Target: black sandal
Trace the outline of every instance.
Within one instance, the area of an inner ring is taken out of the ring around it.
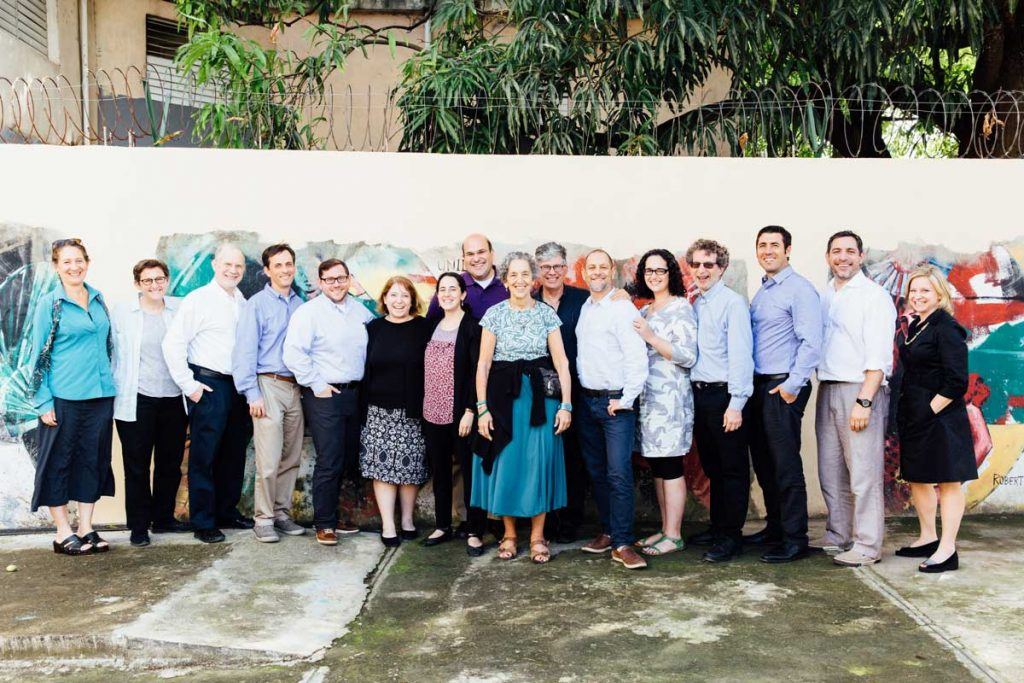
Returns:
[[[56,554],[63,554],[73,556],[92,554],[95,547],[75,534],[71,534],[60,542],[53,540],[53,549]],[[90,545],[86,550],[82,547],[86,545]]]
[[[93,531],[81,537],[84,542],[92,544],[93,548],[93,552],[98,553],[106,552],[110,550],[109,544],[103,539],[100,536],[94,529]]]

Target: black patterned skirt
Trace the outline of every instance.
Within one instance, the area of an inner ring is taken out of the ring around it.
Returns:
[[[423,484],[430,478],[427,465],[425,443],[419,419],[406,417],[404,409],[387,409],[369,405],[366,422],[361,433],[360,466],[362,477],[396,485]]]

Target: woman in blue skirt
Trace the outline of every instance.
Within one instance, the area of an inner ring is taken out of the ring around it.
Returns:
[[[566,506],[566,478],[561,434],[570,426],[572,409],[569,366],[559,329],[560,321],[553,308],[530,297],[539,271],[533,257],[523,252],[511,252],[504,260],[498,272],[511,298],[489,308],[480,322],[482,329],[480,354],[476,381],[479,437],[474,441],[471,504],[502,518],[505,531],[498,550],[498,558],[509,560],[517,556],[516,517],[531,517],[530,556],[535,563],[544,564],[551,556],[543,531],[546,512]]]

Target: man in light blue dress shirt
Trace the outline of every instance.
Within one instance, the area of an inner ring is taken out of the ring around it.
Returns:
[[[793,237],[784,227],[767,225],[758,232],[756,246],[757,260],[766,273],[750,307],[754,346],[754,391],[743,412],[750,431],[750,449],[755,474],[764,494],[767,526],[763,531],[744,540],[753,543],[769,543],[772,547],[762,555],[762,561],[770,563],[790,562],[806,556],[808,552],[806,487],[800,451],[801,422],[811,390],[809,380],[819,361],[823,330],[820,299],[815,287],[805,278],[796,273],[789,263]]]
[[[301,459],[304,422],[298,385],[293,374],[285,365],[282,357],[284,340],[291,316],[303,302],[292,286],[296,271],[294,250],[286,243],[270,245],[262,253],[263,273],[271,280],[263,289],[248,299],[240,311],[232,360],[232,373],[236,390],[246,398],[253,425],[256,476],[254,490],[254,533],[258,541],[267,543],[279,541],[279,532],[289,535],[302,535],[306,530],[291,519],[292,498]]]
[[[687,261],[700,291],[693,304],[698,321],[698,360],[691,372],[695,409],[694,438],[702,467],[710,480],[710,529],[690,538],[690,544],[712,546],[703,556],[705,562],[726,562],[742,553],[742,530],[748,508],[750,483],[747,432],[741,413],[753,390],[753,357],[750,313],[744,297],[727,287],[721,278],[729,264],[729,251],[716,241],[700,239],[694,242],[687,251]]]
[[[375,317],[360,301],[348,295],[351,279],[347,265],[339,259],[328,259],[318,266],[321,293],[300,307],[292,316],[283,349],[283,360],[301,387],[301,400],[317,456],[312,477],[313,514],[317,541],[323,545],[337,545],[337,533],[358,533],[358,527],[339,522],[338,511],[342,476],[346,463],[358,456],[360,418],[358,404],[359,384],[363,378],[368,336],[364,326]]]

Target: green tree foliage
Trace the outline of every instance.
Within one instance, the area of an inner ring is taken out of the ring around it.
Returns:
[[[221,147],[309,149],[322,146],[324,117],[304,112],[304,105],[324,97],[327,77],[344,68],[348,56],[358,50],[364,54],[369,45],[389,45],[393,55],[399,48],[417,50],[421,47],[396,39],[394,32],[414,27],[426,21],[428,14],[406,25],[374,27],[351,19],[349,11],[355,0],[175,0],[180,19],[188,33],[188,41],[175,57],[180,71],[193,74],[197,85],[215,89],[215,101],[200,106],[195,118],[196,128],[204,144]],[[279,47],[285,31],[303,30],[302,51]],[[240,37],[251,26],[270,30],[263,41]]]
[[[926,148],[963,156],[1024,156],[1021,114],[999,91],[1024,91],[1024,12],[1015,0],[634,0],[434,0],[404,26],[372,27],[353,18],[354,0],[175,0],[190,40],[179,52],[178,64],[221,92],[216,102],[202,106],[196,122],[207,143],[219,146],[306,148],[322,146],[320,119],[301,115],[301,103],[324,93],[326,78],[344,67],[349,55],[370,45],[391,45],[393,55],[405,58],[402,81],[395,93],[404,123],[402,150],[475,153],[674,154],[684,150],[733,154],[871,156],[904,153],[916,138],[926,139]],[[692,97],[718,68],[729,75],[732,89],[725,101],[693,101]],[[429,19],[434,40],[426,47],[397,38]],[[284,31],[303,30],[302,52],[278,48]],[[270,28],[270,43],[238,37],[238,28],[248,26]]]
[[[952,134],[958,138],[960,154],[1005,153],[1020,156],[1020,149],[992,150],[982,129],[1018,125],[1013,108],[991,108],[983,121],[985,101],[970,90],[1022,89],[1024,72],[1024,22],[1015,0],[817,0],[809,3],[762,0],[511,0],[504,11],[487,10],[489,4],[471,0],[442,0],[435,14],[435,43],[406,62],[399,102],[405,116],[404,149],[455,152],[618,154],[669,154],[684,150],[715,150],[724,140],[730,153],[886,156],[890,144],[907,145],[907,135]],[[730,72],[734,97],[712,104],[687,100],[717,67]],[[939,96],[949,90],[961,97]]]

